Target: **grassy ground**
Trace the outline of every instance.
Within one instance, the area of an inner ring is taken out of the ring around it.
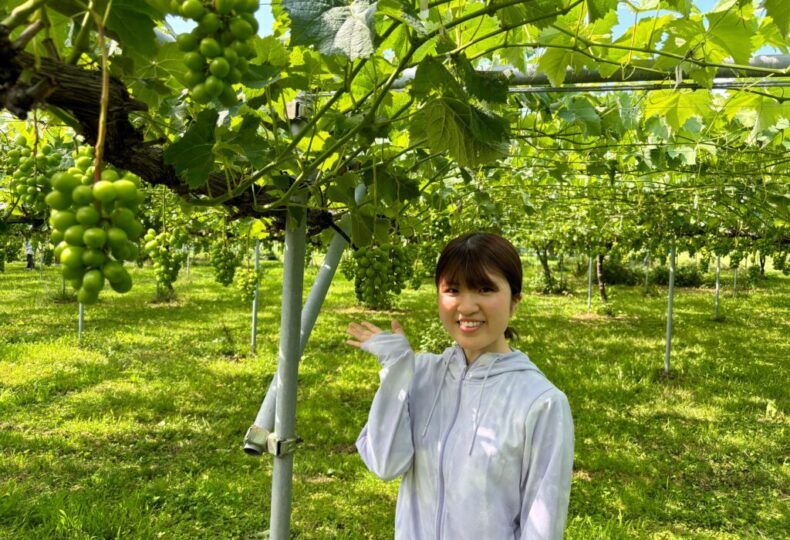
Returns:
[[[249,308],[212,281],[209,267],[193,268],[191,279],[177,283],[178,302],[153,305],[154,286],[150,269],[135,270],[135,289],[125,296],[110,294],[86,311],[86,332],[80,346],[76,336],[76,304],[53,302],[61,287],[55,269],[47,269],[43,280],[12,262],[0,281],[0,538],[208,538],[263,538],[268,521],[272,459],[246,456],[240,446],[274,371],[279,319],[279,267],[271,262],[263,285],[258,356],[249,356]],[[790,280],[773,275],[758,288],[722,300],[723,321],[712,321],[712,291],[684,290],[677,295],[671,377],[662,376],[666,302],[662,295],[644,296],[639,288],[612,288],[616,317],[586,314],[586,291],[579,281],[576,296],[527,296],[516,319],[523,349],[570,398],[576,425],[576,459],[567,538],[783,538],[789,529],[790,436],[788,432],[790,333]],[[425,328],[435,317],[431,287],[404,293],[398,312],[368,313],[355,306],[351,285],[338,275],[304,356],[300,372],[297,431],[305,439],[295,457],[293,536],[303,538],[391,538],[397,483],[383,483],[367,472],[353,448],[377,384],[376,361],[343,345],[346,323],[364,317],[383,325],[393,315],[408,329]]]

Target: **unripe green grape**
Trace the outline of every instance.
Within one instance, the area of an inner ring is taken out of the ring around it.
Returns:
[[[69,245],[74,246],[83,246],[84,242],[83,237],[86,230],[84,226],[77,224],[79,225],[73,225],[67,229],[64,233],[64,239]]]
[[[180,50],[184,52],[189,52],[194,51],[198,48],[199,42],[196,35],[189,33],[181,33],[176,38],[176,42]]]
[[[230,64],[225,58],[220,56],[215,58],[210,62],[209,67],[210,72],[215,76],[221,79],[225,77],[230,71]]]
[[[204,83],[200,83],[192,87],[191,91],[192,97],[196,102],[201,104],[205,104],[211,101],[212,97],[207,91]]]
[[[188,69],[184,74],[184,81],[187,86],[191,88],[203,82],[205,78],[205,74],[201,71],[195,71]]]
[[[203,34],[206,35],[212,34],[218,31],[221,27],[221,21],[217,14],[212,12],[208,12],[199,20],[198,26]]]
[[[222,53],[222,49],[220,45],[215,38],[207,37],[200,41],[199,51],[202,55],[207,58],[213,58],[220,55]]]
[[[235,2],[232,0],[215,0],[215,8],[219,14],[224,15],[229,15],[234,8]]]
[[[199,0],[186,0],[181,4],[179,12],[183,16],[195,20],[199,20],[205,13],[205,9],[202,4]]]
[[[100,222],[101,217],[98,211],[94,206],[88,205],[90,206],[84,206],[79,208],[76,213],[76,220],[81,224],[87,227],[95,226]]]
[[[204,83],[205,89],[208,94],[212,97],[218,97],[222,92],[225,86],[222,80],[215,76],[211,75],[206,78],[206,80]]]
[[[72,194],[72,200],[75,205],[82,206],[92,203],[94,199],[93,192],[90,186],[83,185],[79,185],[73,189]]]
[[[204,70],[206,64],[203,56],[198,52],[187,52],[183,57],[183,61],[186,67],[192,71],[201,72]]]
[[[70,196],[65,194],[62,192],[56,190],[51,192],[46,196],[45,201],[47,205],[54,209],[59,210],[66,210],[71,204],[71,200]]]
[[[102,180],[93,184],[93,196],[102,203],[105,204],[112,202],[117,196],[117,192],[112,182]]]

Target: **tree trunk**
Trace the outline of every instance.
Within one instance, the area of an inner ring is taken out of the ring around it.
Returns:
[[[760,276],[765,278],[765,266],[766,258],[765,253],[761,251],[759,254]]]
[[[543,271],[544,275],[545,291],[549,292],[553,289],[554,283],[553,277],[549,266],[548,257],[548,250],[546,246],[541,247],[536,247],[536,254],[540,261]]]
[[[604,303],[608,302],[608,299],[606,291],[606,287],[604,279],[603,271],[604,255],[600,254],[597,257],[597,262],[596,267],[599,290],[601,298]]]

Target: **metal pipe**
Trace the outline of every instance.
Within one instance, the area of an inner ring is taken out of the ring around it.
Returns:
[[[304,278],[304,265],[306,234],[305,220],[303,216],[298,224],[290,224],[286,227],[285,240],[285,254],[282,291],[282,307],[280,329],[280,352],[278,361],[277,378],[276,415],[273,435],[276,449],[281,443],[295,439],[296,390],[300,352],[300,335],[301,327],[300,312]],[[273,458],[272,489],[269,538],[273,540],[287,540],[289,536],[291,505],[293,461],[293,453],[289,451],[281,454],[276,451]]]
[[[670,255],[669,280],[668,295],[667,323],[665,352],[664,365],[664,373],[668,375],[670,368],[670,360],[672,327],[673,311],[674,285],[676,258],[676,242],[674,237],[672,240]]]
[[[84,329],[84,304],[79,303],[78,312],[78,339],[81,343],[82,336]]]
[[[717,319],[719,318],[720,290],[720,282],[721,260],[721,256],[717,255],[716,273],[715,296],[715,301],[714,318]]]
[[[256,238],[255,247],[254,263],[255,283],[254,295],[252,303],[252,319],[251,342],[251,354],[255,354],[256,350],[257,326],[257,319],[259,299],[259,271],[260,249],[260,240]]]
[[[312,330],[337,269],[343,252],[348,244],[346,238],[341,234],[336,232],[327,251],[324,261],[319,270],[309,294],[301,315],[300,346],[300,357],[305,348]],[[270,384],[255,420],[245,436],[244,445],[244,451],[251,455],[258,456],[262,454],[266,448],[266,439],[269,433],[274,429],[275,415],[275,403],[277,391],[274,378]],[[343,220],[338,226],[346,233],[350,228],[349,220]]]
[[[588,278],[587,311],[590,312],[591,310],[592,286],[592,257],[588,254]]]

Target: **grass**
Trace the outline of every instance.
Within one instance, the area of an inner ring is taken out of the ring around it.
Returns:
[[[271,458],[253,458],[241,452],[242,437],[254,418],[276,366],[281,268],[267,262],[259,319],[258,355],[249,354],[249,308],[212,280],[209,267],[193,265],[191,277],[176,283],[177,302],[152,304],[155,288],[150,269],[134,270],[135,289],[125,296],[107,292],[99,304],[86,308],[86,333],[78,344],[76,304],[54,302],[61,290],[55,269],[46,269],[44,279],[10,262],[0,280],[0,539],[64,538],[263,538],[269,519]],[[681,290],[676,298],[671,375],[662,375],[666,301],[661,294],[645,296],[639,287],[611,287],[615,317],[586,314],[586,281],[581,277],[575,294],[560,296],[527,295],[514,324],[522,336],[518,344],[569,397],[576,424],[576,454],[567,539],[684,538],[718,539],[786,537],[790,522],[788,494],[790,483],[788,412],[790,279],[773,274],[756,288],[722,297],[723,321],[712,321],[713,294],[706,290]],[[407,329],[427,328],[436,315],[431,287],[403,293],[399,310],[375,313],[354,306],[353,287],[338,274],[300,366],[297,431],[304,440],[295,456],[292,533],[297,538],[391,538],[397,483],[383,483],[368,473],[353,448],[378,382],[376,361],[343,345],[347,322],[364,317],[381,324],[396,316]]]

